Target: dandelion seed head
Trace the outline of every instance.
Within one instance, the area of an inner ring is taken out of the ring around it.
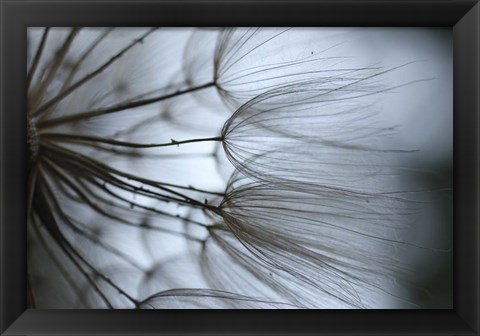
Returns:
[[[341,45],[315,39],[300,29],[204,29],[180,30],[174,34],[167,28],[39,28],[29,30],[27,136],[30,163],[29,188],[29,243],[29,298],[32,307],[81,308],[353,308],[381,307],[376,298],[405,299],[396,296],[411,270],[403,263],[407,252],[419,248],[404,234],[420,206],[391,181],[401,181],[402,167],[392,166],[394,158],[409,151],[386,147],[383,140],[391,138],[393,129],[379,121],[376,100],[396,88],[383,80],[396,68],[351,61],[351,55],[340,53]]]

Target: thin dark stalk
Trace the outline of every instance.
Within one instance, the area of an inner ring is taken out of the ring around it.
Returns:
[[[35,111],[32,115],[37,115],[42,112],[46,110],[65,97],[87,82],[101,73],[121,57],[129,50],[139,43],[142,43],[145,38],[159,28],[151,28],[148,32],[143,34],[140,38],[136,39],[109,60],[94,71],[88,74],[84,77],[73,84],[70,87],[63,90],[56,96],[44,104]]]
[[[72,278],[68,273],[64,266],[58,259],[58,258],[47,243],[41,233],[38,227],[35,223],[32,223],[35,232],[42,246],[48,255],[60,272],[61,274],[80,300],[81,300],[84,307],[88,307],[84,299],[84,295],[80,289],[75,283]]]
[[[40,43],[38,47],[31,66],[27,76],[27,90],[28,90],[31,84],[31,82],[34,76],[36,71],[43,52],[50,28],[46,27],[44,30]]]
[[[158,227],[150,226],[146,226],[143,224],[138,224],[127,220],[117,215],[108,212],[100,207],[91,200],[89,196],[94,198],[110,206],[117,206],[124,210],[125,209],[116,204],[109,203],[104,199],[95,194],[79,181],[77,181],[80,185],[76,185],[64,172],[60,171],[62,169],[51,161],[45,158],[45,161],[54,174],[78,195],[79,199],[79,202],[84,202],[90,206],[94,210],[98,213],[108,218],[118,221],[119,224],[123,224],[131,227],[140,228],[144,227],[150,229],[164,233],[179,235],[190,240],[198,240],[197,238],[186,235],[180,232]],[[65,222],[70,222],[70,219],[59,209],[60,214],[64,215]],[[115,197],[131,204],[131,202],[113,193]],[[205,224],[196,221],[195,224],[205,227]],[[172,215],[172,217],[182,219],[173,215]],[[163,215],[168,215],[167,213],[161,213]],[[139,205],[137,206],[141,207],[143,206]]]
[[[216,84],[213,81],[202,85],[177,91],[173,93],[145,99],[141,100],[123,102],[108,108],[104,108],[92,111],[87,111],[74,114],[73,115],[54,118],[44,121],[40,121],[37,126],[40,128],[47,128],[78,121],[109,114],[140,107],[148,105],[172,98],[177,97],[200,90],[212,87]]]
[[[153,144],[145,144],[129,142],[121,141],[102,137],[92,136],[87,136],[78,134],[56,133],[45,133],[40,136],[47,138],[58,140],[64,140],[62,139],[85,142],[102,143],[119,146],[134,148],[152,148],[174,146],[178,146],[182,144],[202,142],[217,141],[222,141],[223,137],[219,136],[217,137],[203,138],[193,139],[178,141],[171,139],[171,142],[167,143]]]
[[[106,172],[112,173],[123,177],[129,179],[152,186],[181,198],[180,200],[172,198],[173,201],[180,202],[192,206],[194,206],[214,211],[214,212],[218,210],[218,207],[217,207],[200,202],[187,196],[183,194],[166,187],[160,182],[143,178],[124,172],[117,170],[107,165],[101,163],[86,156],[82,155],[78,153],[72,152],[67,149],[51,144],[44,144],[45,147],[49,147],[56,151],[61,155],[62,153],[67,155],[71,157],[76,160],[81,160],[93,165],[97,167],[97,168]],[[161,195],[167,198],[169,197],[166,195]]]
[[[87,142],[77,142],[72,139],[71,140],[63,139],[62,142],[69,143],[80,146],[84,146],[89,147],[95,149],[98,153],[105,152],[117,156],[121,156],[128,157],[133,159],[146,158],[152,158],[166,160],[172,159],[177,160],[189,160],[197,158],[202,159],[206,159],[214,157],[214,153],[168,153],[170,154],[162,153],[151,153],[141,152],[135,149],[118,149],[114,147]]]
[[[54,202],[54,209],[59,209],[60,207],[49,184],[41,174],[40,181],[45,193],[43,196],[36,198],[39,202],[39,206],[42,210],[41,217],[42,222],[45,226],[51,237],[55,240],[57,244],[64,253],[75,266],[79,270],[108,308],[113,309],[113,306],[103,292],[99,289],[97,285],[90,275],[82,267],[72,254],[74,251],[73,247],[68,242],[60,231],[53,213],[48,210],[51,209],[51,203],[45,198],[50,197],[50,200]]]
[[[57,235],[61,242],[62,242],[66,245],[60,244],[60,246],[74,254],[78,259],[90,269],[105,282],[115,289],[129,300],[136,306],[139,302],[132,297],[102,273],[94,267],[76,250],[66,238],[61,233]],[[66,183],[77,192],[80,192],[78,188],[75,187],[71,181],[70,181],[57,170],[55,171],[63,180]],[[88,204],[93,207],[93,203],[89,202],[88,197],[83,199],[90,203]],[[50,163],[50,169],[57,169]],[[82,269],[77,263],[77,265],[81,270]],[[98,212],[98,207],[95,207],[97,210]],[[56,207],[59,207],[58,203]],[[111,305],[110,308],[114,308]]]
[[[80,28],[72,28],[70,33],[66,38],[61,48],[57,52],[54,58],[53,64],[50,67],[47,75],[45,79],[40,82],[38,87],[32,92],[32,97],[28,99],[28,113],[32,114],[35,108],[41,103],[48,88],[54,79],[57,72],[60,67],[76,36]]]
[[[145,206],[135,202],[130,201],[114,192],[105,186],[101,185],[98,181],[92,180],[94,181],[89,181],[94,184],[99,188],[103,189],[107,193],[116,198],[130,205],[130,206],[134,206],[163,216],[178,219],[203,227],[207,227],[208,225],[194,220],[177,215],[172,214],[161,211],[154,208]]]
[[[58,162],[60,166],[70,165],[70,170],[76,175],[82,174],[83,171],[87,172],[105,182],[130,192],[148,196],[155,195],[157,199],[167,202],[171,201],[175,202],[179,201],[182,202],[182,200],[173,199],[167,195],[157,193],[148,190],[142,187],[135,186],[112,175],[113,173],[109,169],[109,167],[104,165],[97,161],[64,148],[45,143],[44,148],[49,150],[54,155],[63,155],[65,159]]]
[[[60,94],[67,90],[78,70],[82,64],[93,51],[108,35],[113,29],[113,28],[108,29],[96,39],[84,53],[83,53],[72,67],[69,73],[67,78],[64,82],[60,91]],[[60,100],[52,104],[47,108],[37,113],[39,114],[43,112],[46,114],[43,118],[56,107]],[[32,117],[36,117],[38,115],[33,112]]]

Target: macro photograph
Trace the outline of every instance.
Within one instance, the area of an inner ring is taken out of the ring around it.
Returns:
[[[233,27],[28,27],[26,67],[27,173],[27,296],[30,309],[453,309],[453,36],[451,28],[421,27]]]

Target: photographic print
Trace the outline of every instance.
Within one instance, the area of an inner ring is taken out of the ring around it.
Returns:
[[[27,32],[27,103],[28,185],[27,292],[29,308],[48,309],[414,309],[453,308],[453,205],[453,45],[451,28],[156,28],[28,27]]]

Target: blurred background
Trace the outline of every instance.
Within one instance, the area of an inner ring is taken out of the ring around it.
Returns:
[[[409,238],[420,245],[440,250],[428,253],[424,251],[411,255],[413,262],[427,271],[421,275],[419,290],[411,294],[413,300],[426,308],[453,308],[453,263],[451,250],[453,246],[453,201],[452,197],[453,179],[453,92],[452,62],[453,48],[451,30],[440,28],[373,28],[365,30],[366,38],[359,41],[359,46],[363,45],[367,57],[392,65],[414,61],[418,61],[392,77],[392,82],[406,82],[421,78],[430,80],[405,86],[396,90],[395,94],[386,94],[382,112],[388,124],[397,125],[398,136],[389,140],[392,147],[415,149],[419,151],[407,157],[399,157],[401,165],[420,172],[405,181],[407,188],[430,190],[434,206],[425,209],[419,216],[417,225],[413,225]]]

